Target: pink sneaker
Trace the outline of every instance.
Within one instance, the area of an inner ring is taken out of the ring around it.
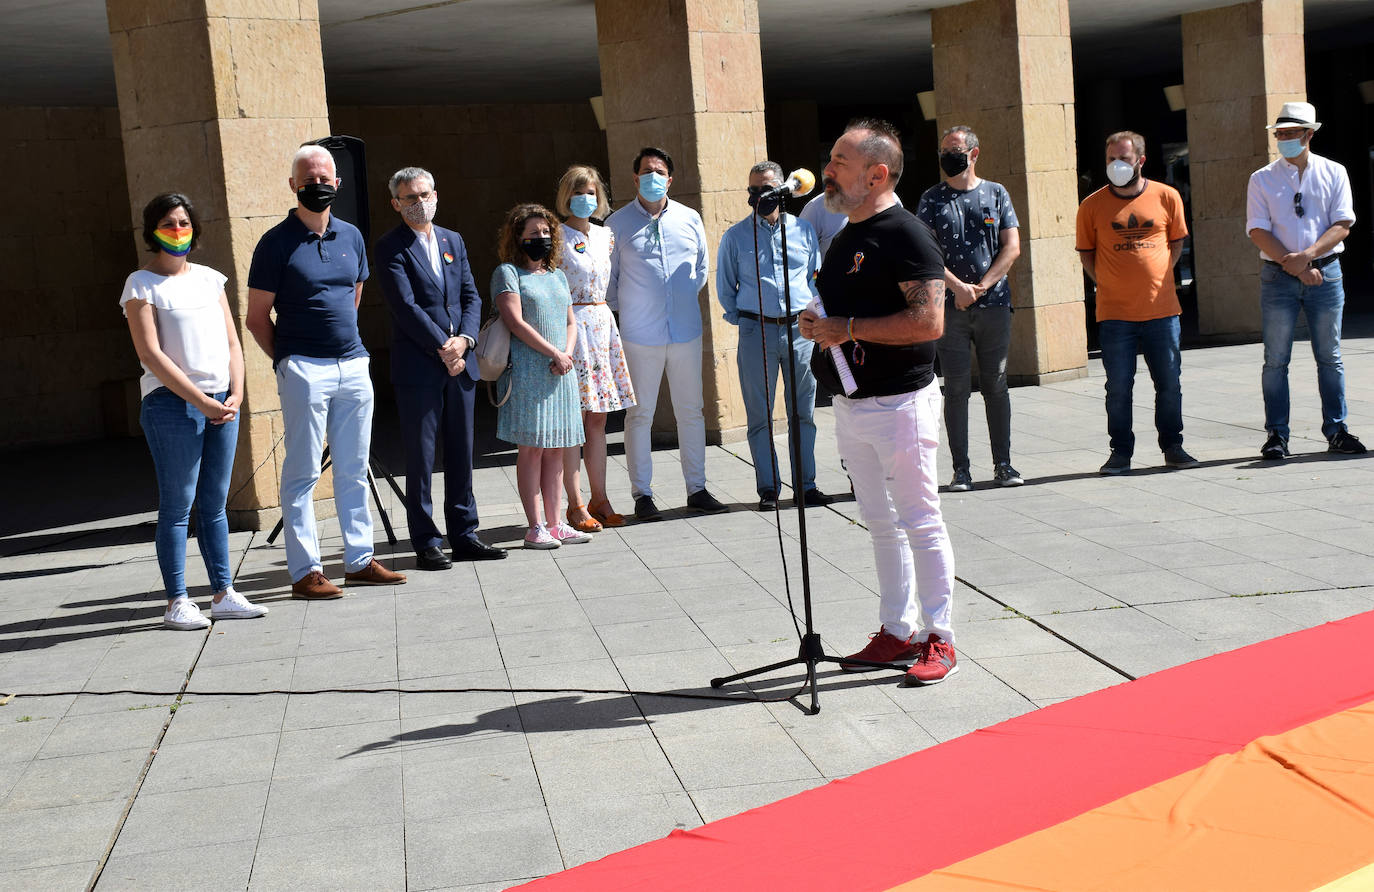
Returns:
[[[887,633],[884,627],[870,637],[869,643],[857,653],[850,655],[850,658],[875,662],[905,662],[916,658],[919,653],[919,647],[910,643],[910,638],[904,640]],[[856,672],[874,671],[877,667],[852,663],[840,662],[839,666],[843,671]]]
[[[581,544],[589,542],[593,539],[590,534],[578,531],[566,523],[560,522],[548,530],[549,534],[561,544]]]
[[[919,644],[918,648],[920,652],[915,663],[908,671],[905,679],[908,684],[933,684],[941,681],[958,671],[956,656],[953,646],[934,633],[930,633],[926,642]]]
[[[554,549],[560,547],[561,542],[551,534],[543,523],[532,525],[524,538],[524,547],[535,549]]]

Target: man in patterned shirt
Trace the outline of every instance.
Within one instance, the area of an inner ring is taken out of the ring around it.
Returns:
[[[1005,187],[977,177],[975,167],[980,154],[979,141],[972,129],[960,124],[945,131],[939,145],[939,161],[946,180],[927,190],[920,199],[916,213],[935,233],[945,254],[945,327],[936,347],[944,380],[944,416],[954,468],[950,491],[966,491],[972,488],[968,450],[968,403],[971,386],[972,353],[975,349],[997,486],[1020,486],[1024,481],[1010,463],[1010,405],[1006,373],[1011,327],[1010,293],[1006,274],[1020,253],[1018,221]]]

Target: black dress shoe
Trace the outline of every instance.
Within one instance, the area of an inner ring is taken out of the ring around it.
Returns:
[[[425,548],[416,554],[416,569],[430,571],[448,570],[451,566],[451,561],[439,546],[435,545]]]
[[[641,522],[654,522],[663,520],[661,511],[654,502],[651,496],[637,496],[635,500],[634,517]]]
[[[834,497],[826,494],[815,488],[805,490],[803,497],[805,506],[810,507],[821,507],[829,505],[834,501]]]
[[[694,493],[689,494],[686,505],[689,509],[706,514],[717,514],[729,511],[727,506],[720,502],[705,489],[701,489]]]
[[[773,511],[777,508],[777,493],[771,490],[761,493],[758,505],[758,510],[762,512]]]
[[[463,561],[494,560],[507,558],[507,550],[485,544],[473,534],[459,540],[453,544],[452,553],[453,559]]]

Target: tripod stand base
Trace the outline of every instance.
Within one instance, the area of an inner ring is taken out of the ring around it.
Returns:
[[[744,671],[733,675],[710,679],[711,688],[720,688],[729,683],[795,665],[805,665],[807,669],[807,681],[802,690],[811,689],[811,702],[807,713],[815,716],[820,710],[816,680],[816,665],[823,662],[861,666],[878,669],[886,669],[906,673],[909,667],[903,664],[880,662],[830,655],[825,653],[819,634],[811,631],[802,637],[797,657]]]

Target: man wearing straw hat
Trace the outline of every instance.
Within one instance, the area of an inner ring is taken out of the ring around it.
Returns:
[[[1289,399],[1288,368],[1298,310],[1305,314],[1317,367],[1318,388],[1322,410],[1322,432],[1328,442],[1328,453],[1363,454],[1366,447],[1346,429],[1347,412],[1340,338],[1344,299],[1340,255],[1355,218],[1349,177],[1345,166],[1311,152],[1310,144],[1321,123],[1316,120],[1315,106],[1306,102],[1286,102],[1269,130],[1274,132],[1281,157],[1250,175],[1247,194],[1247,235],[1259,249],[1262,263],[1260,291],[1264,350],[1262,382],[1267,438],[1261,449],[1261,458],[1275,460],[1289,457]]]

